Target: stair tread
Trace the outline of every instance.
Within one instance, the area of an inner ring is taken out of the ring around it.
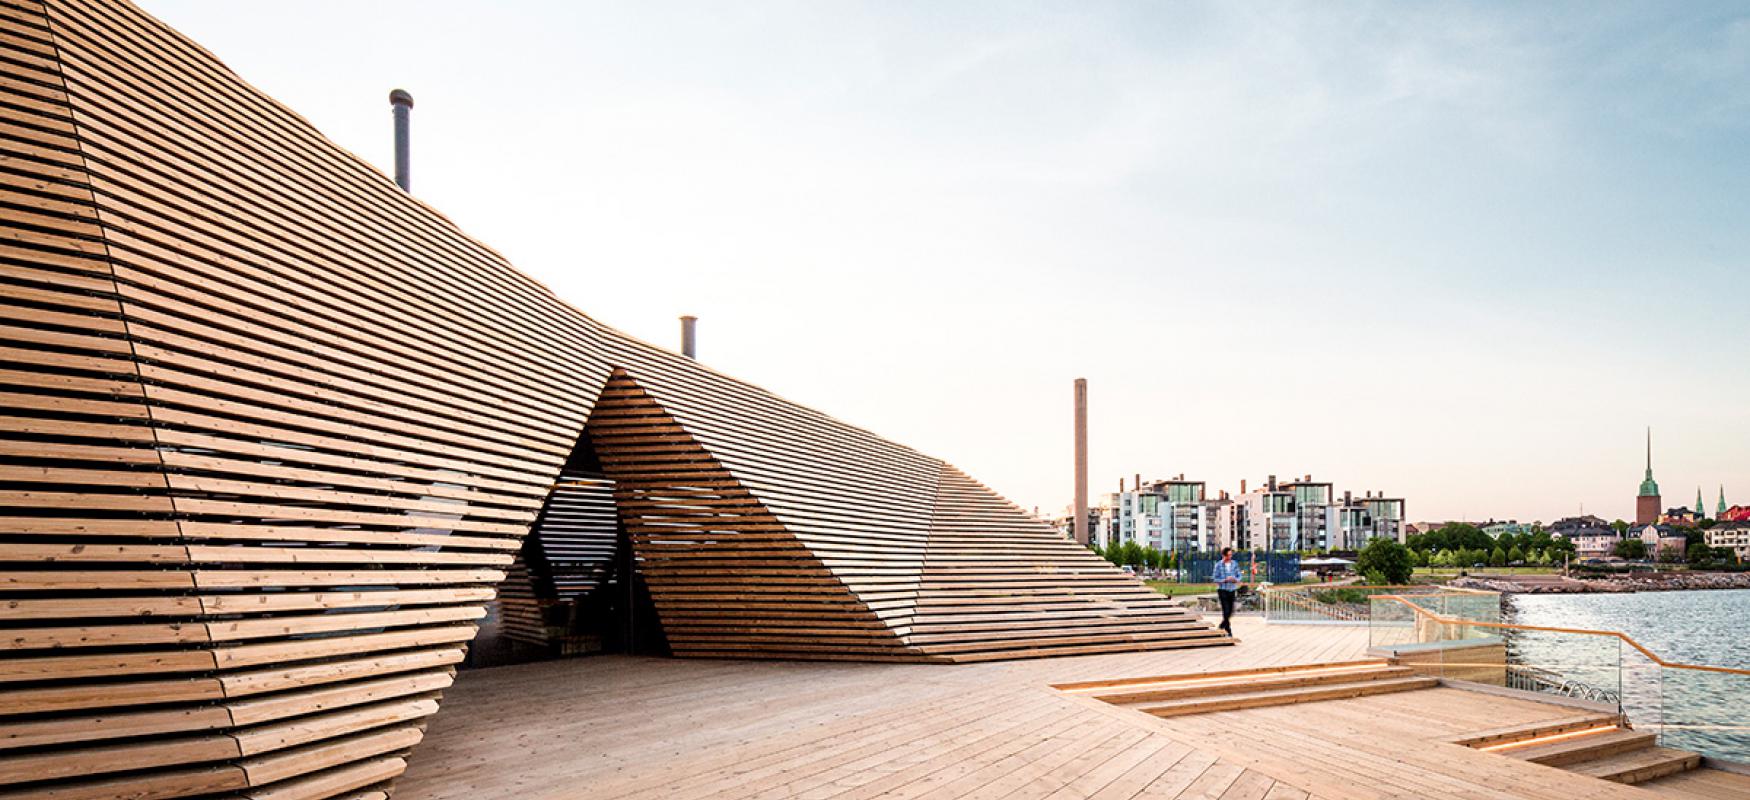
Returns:
[[[1241,679],[1251,677],[1270,677],[1338,669],[1392,667],[1392,663],[1387,659],[1374,658],[1336,662],[1312,663],[1250,668],[1235,670],[1213,671],[1110,680],[1075,682],[1052,684],[1059,690],[1080,692],[1110,690],[1131,689],[1144,685],[1152,685],[1170,682],[1186,682],[1225,679]]]
[[[1317,672],[1307,672],[1206,679],[1191,678],[1168,680],[1153,684],[1117,687],[1091,695],[1114,704],[1125,705],[1238,694],[1253,694],[1262,692],[1379,681],[1411,677],[1415,674],[1411,668],[1382,665]]]
[[[1616,748],[1616,754],[1626,751],[1633,751],[1653,746],[1657,736],[1653,733],[1628,729],[1619,729],[1614,731],[1580,736],[1570,739],[1542,744],[1506,749],[1498,752],[1528,761],[1536,762],[1563,756],[1577,756],[1587,751]]]
[[[1366,694],[1378,694],[1429,687],[1439,684],[1437,679],[1424,677],[1409,677],[1374,681],[1366,681],[1299,687],[1266,691],[1242,691],[1225,694],[1201,696],[1148,704],[1141,709],[1150,713],[1169,712],[1211,706],[1219,706],[1234,702],[1243,702],[1257,706],[1279,704],[1266,701],[1281,701],[1285,704],[1299,698],[1316,698],[1329,694],[1334,698],[1348,696],[1351,691]]]
[[[1471,732],[1450,740],[1452,743],[1477,748],[1484,748],[1497,745],[1503,745],[1553,734],[1583,729],[1618,724],[1619,715],[1594,713],[1527,724],[1519,724]]]
[[[1638,784],[1642,788],[1648,789],[1668,798],[1693,798],[1697,800],[1720,800],[1750,797],[1750,775],[1704,767],[1660,777]]]
[[[1700,757],[1697,753],[1658,746],[1653,746],[1594,760],[1576,763],[1567,767],[1570,771],[1600,777],[1622,774],[1642,769],[1692,760],[1699,764]]]

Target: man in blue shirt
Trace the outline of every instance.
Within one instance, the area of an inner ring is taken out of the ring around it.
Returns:
[[[1219,627],[1232,637],[1231,617],[1233,613],[1238,589],[1241,583],[1243,574],[1240,565],[1233,559],[1234,549],[1226,546],[1221,552],[1222,560],[1215,565],[1213,571],[1213,578],[1217,585],[1219,601],[1222,613],[1222,620]]]

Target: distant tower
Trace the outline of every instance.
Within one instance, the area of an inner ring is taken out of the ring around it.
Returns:
[[[1695,515],[1697,522],[1706,518],[1706,511],[1701,488],[1698,485],[1697,496],[1695,507]]]
[[[1715,519],[1719,520],[1723,519],[1728,509],[1723,492],[1723,483],[1719,489],[1718,503],[1716,509]]]
[[[1072,539],[1085,545],[1097,541],[1091,534],[1088,518],[1087,394],[1087,381],[1083,378],[1075,378],[1074,384],[1074,497]]]
[[[1662,503],[1659,488],[1654,479],[1651,464],[1650,428],[1647,430],[1647,463],[1645,476],[1640,486],[1636,504],[1636,526],[1642,526],[1658,523],[1662,507]]]

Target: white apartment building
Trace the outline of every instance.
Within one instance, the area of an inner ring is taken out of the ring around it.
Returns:
[[[1390,538],[1402,543],[1407,537],[1407,527],[1405,523],[1405,501],[1401,498],[1388,498],[1370,491],[1360,498],[1355,498],[1345,490],[1342,503],[1337,510],[1336,532],[1328,549],[1337,550],[1359,550],[1374,538]]]
[[[1338,501],[1330,483],[1313,481],[1310,475],[1282,484],[1271,475],[1262,487],[1248,492],[1246,481],[1241,481],[1239,494],[1231,497],[1224,491],[1209,498],[1205,483],[1180,477],[1143,484],[1139,476],[1128,488],[1120,481],[1119,492],[1109,495],[1096,529],[1102,548],[1131,541],[1161,550],[1207,552],[1230,546],[1237,549],[1281,551],[1309,549],[1357,550],[1373,538],[1388,536],[1402,542],[1407,534],[1403,500],[1369,492],[1359,499],[1346,492]]]
[[[1215,548],[1215,506],[1205,501],[1205,482],[1186,480],[1182,475],[1174,479],[1153,482],[1145,486],[1138,480],[1136,488],[1115,495],[1116,521],[1115,542],[1135,541],[1141,546],[1176,552],[1209,550]]]
[[[1723,522],[1704,532],[1704,541],[1710,547],[1732,549],[1740,560],[1750,559],[1750,522]]]

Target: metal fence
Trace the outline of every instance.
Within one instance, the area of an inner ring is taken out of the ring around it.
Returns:
[[[1296,553],[1246,553],[1235,553],[1235,561],[1239,563],[1247,582],[1291,583],[1300,580],[1300,555]],[[1191,553],[1180,557],[1181,583],[1212,583],[1214,565],[1221,560],[1218,553]]]

